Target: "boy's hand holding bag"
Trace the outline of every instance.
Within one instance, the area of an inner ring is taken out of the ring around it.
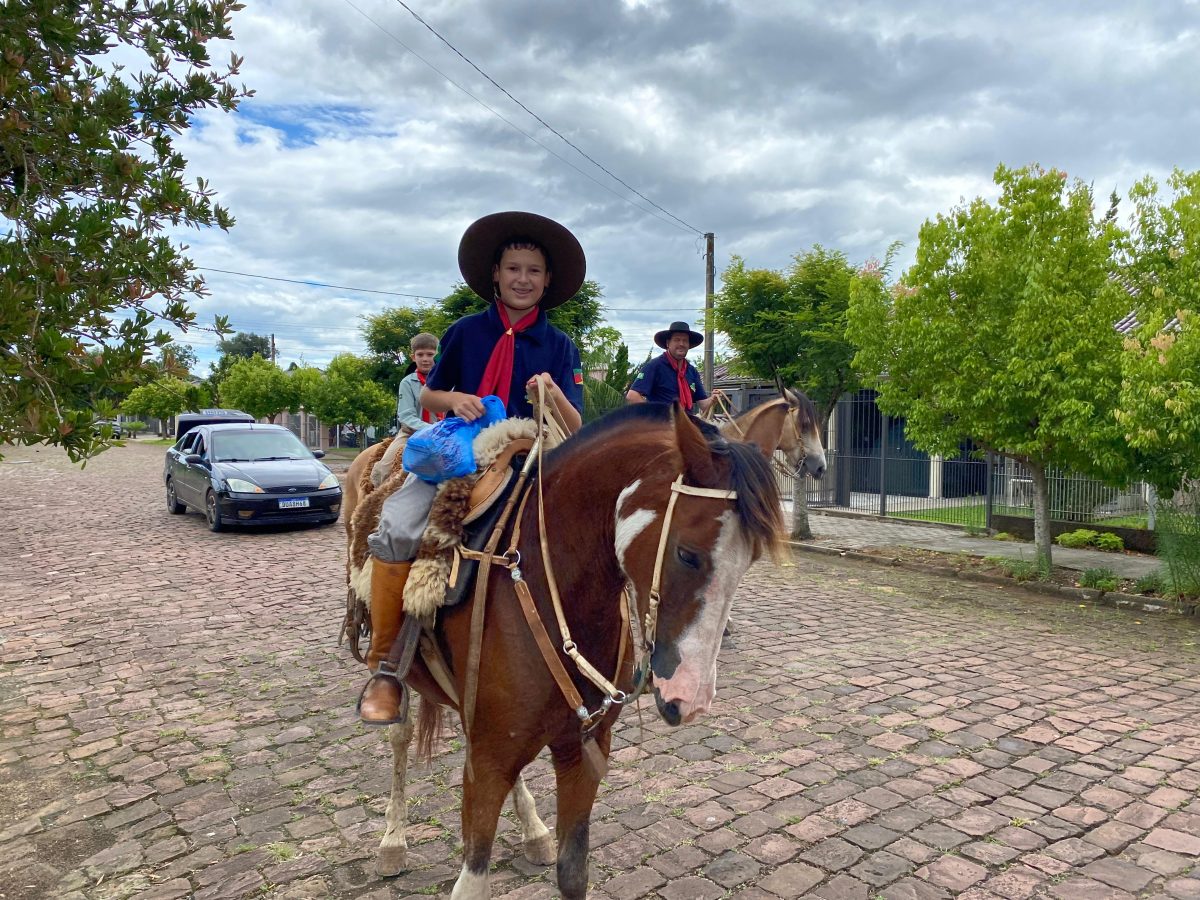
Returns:
[[[436,484],[448,479],[474,474],[476,467],[472,442],[482,429],[507,418],[504,403],[495,394],[481,398],[485,409],[484,417],[471,422],[452,416],[412,434],[403,450],[402,467],[427,482]]]

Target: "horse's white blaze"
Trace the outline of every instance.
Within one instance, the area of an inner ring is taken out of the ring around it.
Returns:
[[[615,510],[615,534],[614,547],[617,558],[623,570],[625,569],[625,554],[632,543],[658,516],[652,509],[637,509],[627,514],[623,510],[643,482],[639,478],[622,490],[618,497]]]
[[[451,900],[488,900],[490,894],[488,876],[486,872],[477,874],[469,871],[465,863],[451,893]]]
[[[664,701],[678,703],[682,721],[689,722],[708,710],[716,694],[717,655],[736,589],[752,560],[751,549],[732,510],[727,510],[721,516],[721,529],[712,553],[715,564],[711,578],[702,589],[697,616],[679,638],[676,645],[680,661],[674,673],[668,680],[655,676],[656,689]]]

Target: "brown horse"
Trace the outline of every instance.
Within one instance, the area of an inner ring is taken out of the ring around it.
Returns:
[[[640,404],[613,413],[587,427],[546,456],[540,475],[544,514],[535,497],[517,515],[519,563],[510,571],[495,565],[490,573],[474,715],[468,733],[462,807],[464,864],[452,893],[453,900],[488,898],[488,868],[499,812],[510,791],[522,820],[527,854],[536,859],[551,847],[529,795],[519,780],[520,772],[548,745],[557,781],[557,876],[563,897],[583,898],[587,888],[590,815],[609,752],[611,729],[635,680],[634,655],[644,649],[658,712],[672,726],[704,714],[715,695],[717,653],[736,587],[749,565],[765,551],[775,552],[781,525],[780,499],[769,466],[757,447],[723,438],[716,429],[684,415],[676,405]],[[475,598],[440,614],[436,640],[452,673],[453,699],[419,655],[406,681],[422,696],[418,727],[427,748],[440,718],[439,705],[457,707],[466,690],[468,649]],[[393,789],[384,844],[391,866],[403,865],[404,779],[411,725],[392,727]],[[570,685],[556,682],[521,608],[518,577],[527,585],[553,645],[547,649]],[[575,650],[621,690],[605,694],[572,661]],[[565,647],[551,595],[551,579],[565,600],[561,608],[573,641]],[[634,607],[632,630],[622,614],[624,590]],[[580,695],[582,709],[571,708],[563,699],[570,687]],[[763,442],[762,427],[750,426],[747,439]]]
[[[820,417],[814,405],[807,395],[797,389],[783,388],[781,398],[754,407],[720,426],[722,433],[728,437],[743,440],[751,428],[767,434],[765,446],[784,452],[794,478],[806,472],[819,480],[826,470],[826,460],[821,435]]]

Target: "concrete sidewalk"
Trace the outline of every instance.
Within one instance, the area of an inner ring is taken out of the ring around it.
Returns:
[[[926,524],[911,524],[895,520],[883,521],[874,516],[832,513],[824,510],[810,510],[810,523],[815,537],[806,543],[846,550],[865,550],[899,546],[958,554],[965,553],[975,556],[998,556],[1034,561],[1035,555],[1032,543],[1010,542],[971,536],[959,528]],[[1120,578],[1136,580],[1160,569],[1160,561],[1153,556],[1084,549],[1070,549],[1055,545],[1053,552],[1054,565],[1081,571],[1098,568],[1109,568]],[[784,512],[790,522],[790,503]]]

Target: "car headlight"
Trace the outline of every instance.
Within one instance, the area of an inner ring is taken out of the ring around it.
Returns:
[[[319,485],[318,489],[328,489],[338,487],[340,483],[336,475],[330,472],[322,481]]]
[[[249,481],[241,479],[232,478],[227,480],[226,483],[230,491],[241,493],[264,493],[263,488]]]

